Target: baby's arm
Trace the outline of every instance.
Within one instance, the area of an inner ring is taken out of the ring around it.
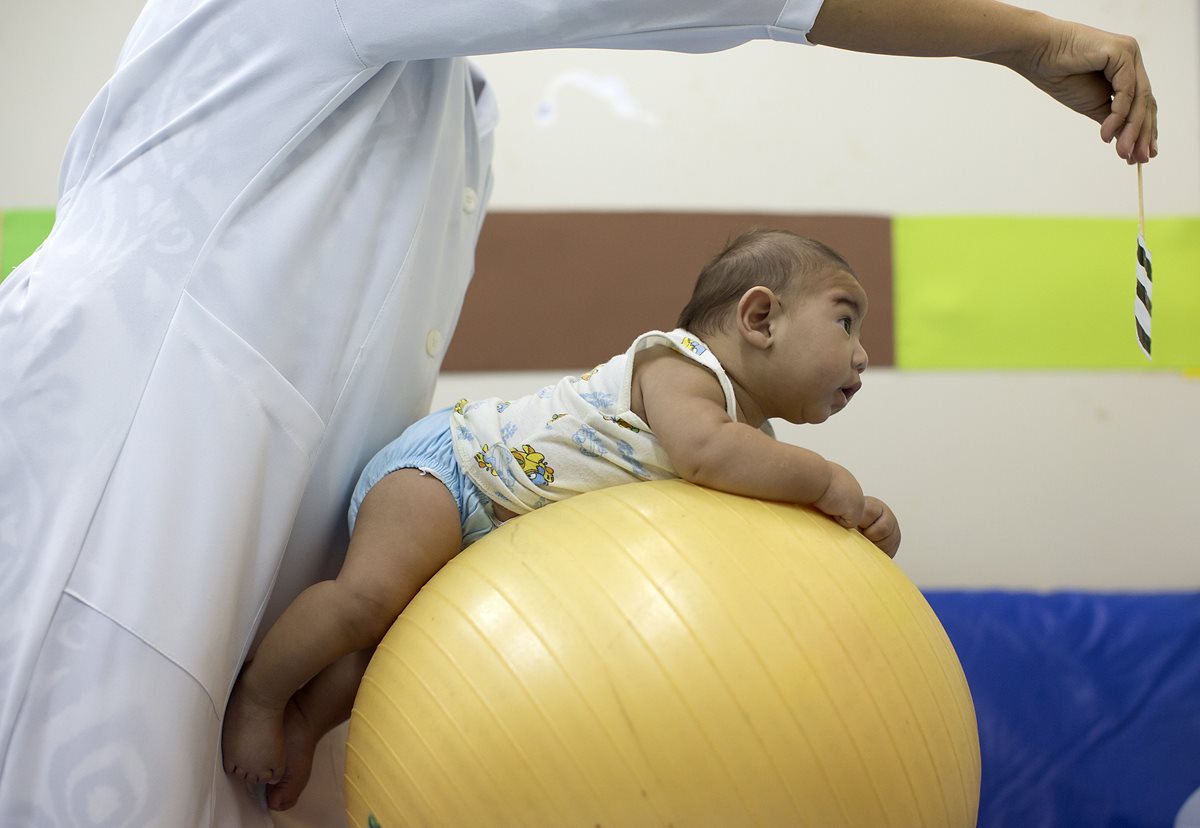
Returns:
[[[726,411],[724,395],[714,375],[704,367],[670,352],[656,350],[640,356],[637,377],[647,422],[683,480],[737,494],[814,506],[847,527],[866,527],[870,539],[891,556],[899,542],[894,516],[882,501],[865,498],[857,481],[849,471],[808,449],[775,440],[757,428],[730,419]]]

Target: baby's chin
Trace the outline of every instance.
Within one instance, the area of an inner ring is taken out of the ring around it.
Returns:
[[[794,411],[783,413],[768,414],[768,419],[782,419],[795,425],[820,424],[844,410],[848,406],[849,400],[844,403],[836,401],[819,406],[817,402],[813,401],[806,406],[800,411]]]
[[[790,417],[784,417],[782,418],[795,425],[813,425],[823,423],[839,411],[841,409],[831,409],[825,412],[819,412],[815,414],[810,412],[798,416],[794,418]]]
[[[825,411],[824,415],[814,422],[823,422],[845,410],[849,404],[849,400],[843,401],[836,401],[829,406]]]

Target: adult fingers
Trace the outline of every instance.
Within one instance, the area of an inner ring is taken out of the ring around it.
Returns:
[[[1129,121],[1135,102],[1135,97],[1138,87],[1137,54],[1137,44],[1133,39],[1114,36],[1118,49],[1117,54],[1109,56],[1104,72],[1112,90],[1112,99],[1107,116],[1101,125],[1101,139],[1108,143],[1118,136]]]
[[[1142,77],[1141,82],[1145,91],[1145,115],[1134,149],[1134,160],[1138,162],[1146,162],[1157,155],[1157,102],[1151,90],[1148,78],[1145,73],[1144,67],[1139,58],[1139,67]]]
[[[1133,105],[1120,134],[1116,148],[1117,154],[1131,164],[1136,162],[1149,160],[1149,141],[1153,128],[1152,97],[1147,86],[1141,86],[1134,96]]]
[[[1107,142],[1117,136],[1116,153],[1129,163],[1144,162],[1157,154],[1157,105],[1152,93],[1149,79],[1136,40],[1126,37],[1117,38],[1122,54],[1112,71],[1105,71],[1113,87],[1113,99],[1110,113],[1101,126],[1101,138]]]

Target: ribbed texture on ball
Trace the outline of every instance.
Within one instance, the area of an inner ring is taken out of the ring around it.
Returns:
[[[385,638],[369,667],[353,711],[346,761],[347,814],[351,826],[496,826],[812,826],[816,828],[965,828],[976,825],[981,763],[974,712],[963,673],[948,639],[925,599],[894,563],[859,535],[810,510],[719,493],[675,480],[604,489],[543,508],[508,524],[463,552],[422,589]]]

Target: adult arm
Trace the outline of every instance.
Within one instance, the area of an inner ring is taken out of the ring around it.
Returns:
[[[954,56],[987,61],[1009,67],[1068,107],[1099,122],[1104,142],[1116,140],[1116,153],[1130,163],[1147,161],[1157,154],[1157,108],[1138,45],[1134,39],[991,0],[826,0],[807,37],[813,43],[862,52],[918,56]]]
[[[965,57],[999,63],[1013,69],[1064,104],[1100,122],[1103,141],[1117,140],[1117,153],[1132,164],[1157,155],[1156,106],[1136,40],[990,0],[825,0],[735,0],[445,0],[441,3],[394,0],[328,0],[335,4],[347,38],[362,64],[369,66],[386,62],[568,47],[667,50],[687,52],[717,52],[757,38],[816,44],[879,54]]]
[[[335,4],[347,36],[362,62],[369,66],[397,60],[413,60],[568,47],[667,50],[687,52],[707,52],[726,49],[757,38],[803,43],[822,0],[436,0],[329,0]]]

